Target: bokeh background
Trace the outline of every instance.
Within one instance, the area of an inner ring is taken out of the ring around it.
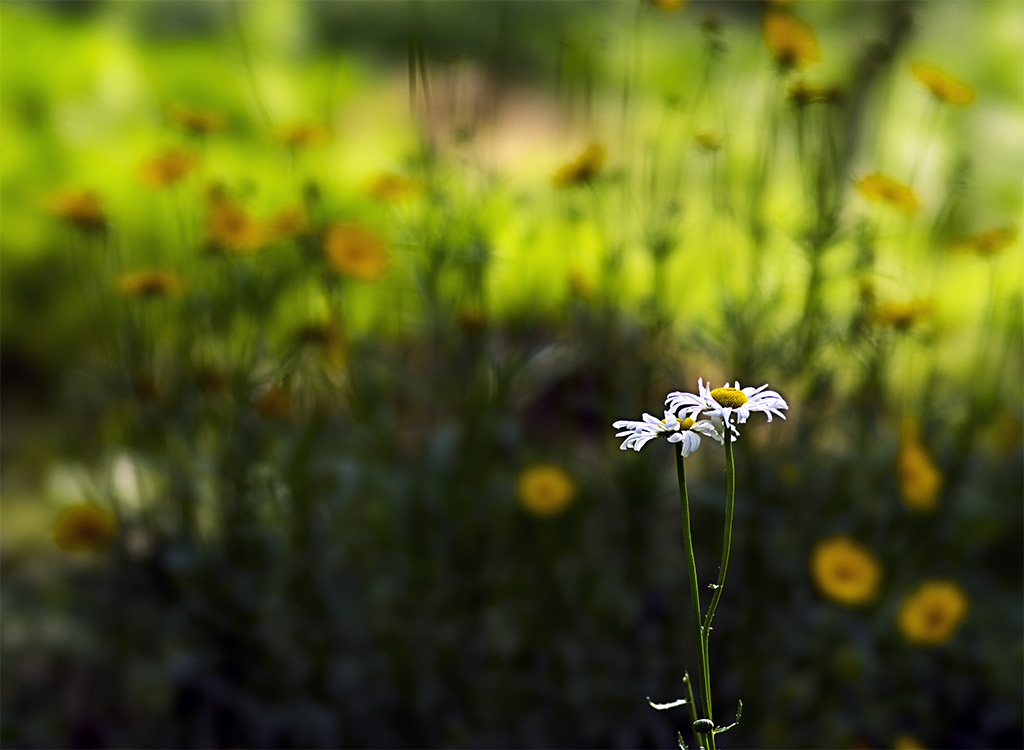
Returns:
[[[707,381],[771,386],[789,401],[788,421],[752,419],[736,446],[738,493],[732,560],[711,643],[711,672],[719,721],[744,700],[741,724],[719,738],[720,747],[1018,748],[1024,745],[1022,264],[1019,234],[1024,180],[1024,5],[1015,0],[890,2],[244,2],[2,2],[0,6],[0,367],[2,371],[0,737],[6,747],[669,747],[691,738],[687,710],[656,711],[647,704],[682,698],[684,669],[695,670],[672,445],[621,453],[610,423],[660,411],[665,394]],[[724,505],[724,459],[709,442],[687,460],[699,575],[708,584],[717,573]]]

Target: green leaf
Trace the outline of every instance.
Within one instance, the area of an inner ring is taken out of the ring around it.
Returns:
[[[720,734],[738,725],[740,721],[742,713],[742,700],[739,700],[735,720],[732,724],[722,727],[715,728],[712,732],[714,734]]]
[[[674,702],[662,704],[654,703],[648,696],[647,698],[649,705],[657,710],[664,710],[674,708],[679,706],[686,705],[687,701],[685,698]]]

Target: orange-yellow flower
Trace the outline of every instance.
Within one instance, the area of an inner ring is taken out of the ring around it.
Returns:
[[[247,211],[224,193],[221,188],[214,188],[209,192],[206,219],[206,233],[208,242],[214,249],[242,253],[254,252],[260,249],[268,239],[265,227],[249,215]]]
[[[423,184],[418,180],[391,173],[385,173],[374,178],[368,185],[368,191],[372,196],[387,202],[400,202],[420,195],[423,191]]]
[[[174,105],[168,112],[168,120],[194,135],[203,135],[224,129],[226,125],[226,119],[218,113],[193,109],[182,105]]]
[[[881,574],[881,566],[869,551],[846,536],[835,536],[818,542],[812,553],[810,564],[812,576],[819,590],[826,596],[845,605],[858,605],[871,601],[876,595]]]
[[[519,502],[526,511],[538,516],[550,516],[558,514],[568,506],[575,496],[576,486],[569,474],[560,466],[544,463],[528,467],[520,473],[517,484]]]
[[[93,503],[85,503],[66,508],[57,516],[53,528],[54,540],[57,546],[66,551],[91,551],[104,549],[112,542],[117,533],[118,523],[113,513]]]
[[[107,221],[99,195],[93,191],[71,188],[64,188],[50,195],[46,201],[46,207],[51,213],[72,224],[82,229],[94,231],[104,229]]]
[[[913,736],[904,733],[899,735],[895,738],[893,746],[895,750],[925,750],[925,747]]]
[[[674,12],[686,5],[687,0],[650,0],[651,5],[660,10],[667,12]]]
[[[324,251],[328,264],[338,272],[363,280],[375,280],[386,271],[388,264],[388,254],[385,244],[377,235],[367,228],[355,223],[344,222],[334,224],[328,229],[324,241]]]
[[[885,302],[873,306],[870,313],[870,321],[876,325],[887,326],[900,330],[906,330],[918,323],[932,316],[935,306],[928,300],[919,300],[909,302]]]
[[[121,274],[116,278],[115,283],[118,290],[127,295],[146,299],[158,297],[180,292],[184,286],[179,275],[172,271],[161,269],[145,269],[126,272]]]
[[[813,29],[806,23],[788,11],[777,6],[766,8],[762,24],[763,37],[770,52],[780,66],[787,69],[804,67],[820,59],[820,51]]]
[[[927,451],[920,437],[920,430],[916,421],[907,420],[902,427],[900,443],[896,461],[896,473],[902,499],[908,507],[917,510],[931,510],[935,508],[942,483],[942,476],[935,463]]]
[[[593,285],[584,273],[578,269],[571,269],[568,273],[568,281],[570,291],[574,297],[581,299],[588,299],[592,297],[594,292]]]
[[[953,249],[962,252],[968,252],[983,256],[993,255],[1012,245],[1016,241],[1017,233],[1011,228],[996,228],[968,237],[961,238],[954,244]]]
[[[591,182],[597,177],[605,161],[606,155],[605,149],[597,144],[591,144],[574,160],[561,166],[553,175],[553,182],[557,187],[566,188]]]
[[[921,62],[916,62],[911,65],[911,71],[914,77],[930,90],[937,99],[957,106],[966,106],[972,103],[976,97],[972,87],[950,75],[936,66]]]
[[[178,148],[171,148],[143,163],[140,168],[140,176],[143,182],[152,187],[165,187],[177,183],[192,171],[196,162],[194,155],[189,151]]]
[[[305,122],[297,122],[278,128],[275,133],[276,138],[285,145],[293,148],[306,147],[323,143],[330,139],[331,131],[326,127],[317,123]]]
[[[968,610],[969,602],[961,588],[955,582],[943,580],[932,580],[926,582],[904,599],[898,617],[898,625],[905,638],[912,643],[924,645],[938,645],[949,639]]]
[[[900,210],[909,215],[914,213],[918,206],[917,198],[911,188],[879,173],[863,176],[855,182],[858,191],[867,199],[886,203]]]
[[[718,133],[708,130],[702,130],[694,133],[694,141],[703,149],[708,152],[713,152],[718,150],[722,144],[722,138]]]
[[[266,224],[265,233],[268,241],[283,239],[294,236],[306,229],[307,223],[305,211],[301,206],[294,206],[282,210],[275,214]]]

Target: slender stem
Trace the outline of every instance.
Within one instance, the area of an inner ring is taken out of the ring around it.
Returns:
[[[699,719],[691,680],[687,669],[684,673],[684,683],[686,690],[686,696],[691,722],[691,728],[695,722]],[[703,736],[695,732],[697,739],[698,745],[702,747],[704,746]]]
[[[697,711],[692,683],[687,669],[684,673],[684,683],[686,690],[687,707],[688,705],[691,720],[691,724],[696,722],[699,717]]]
[[[268,129],[272,129],[273,121],[262,95],[257,81],[250,51],[245,35],[241,14],[242,5],[239,1],[227,5],[231,11],[232,25],[237,37],[239,49],[243,65],[251,90],[253,98],[264,123]]]
[[[941,109],[941,101],[937,98],[932,96],[930,104],[923,114],[922,123],[922,135],[919,142],[919,147],[912,165],[908,179],[908,185],[913,186],[913,182],[922,163],[925,154],[927,150],[930,137],[932,133]]]
[[[700,599],[695,558],[693,550],[688,499],[685,480],[684,461],[680,452],[675,452],[684,534],[684,547],[687,557],[693,625],[696,645],[701,664],[701,671],[704,676],[702,687],[703,715],[709,719],[711,712],[710,689],[707,679],[707,657],[706,644],[701,636]],[[705,739],[698,735],[698,739],[702,747],[714,748],[714,736],[709,733]],[[688,673],[685,681],[690,692],[691,706],[695,707],[692,701],[692,693]]]
[[[730,552],[735,499],[735,468],[731,436],[727,425],[724,445],[727,479],[727,492],[726,511],[723,538],[722,558],[717,582],[714,588],[714,593],[701,629],[703,640],[702,650],[705,655],[709,652],[709,640],[712,619],[721,596],[725,580]],[[705,690],[710,696],[710,677],[708,660],[705,659]],[[710,703],[707,712],[707,718],[713,720]],[[715,746],[712,739],[711,747]]]

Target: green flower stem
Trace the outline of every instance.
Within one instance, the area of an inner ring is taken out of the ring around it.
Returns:
[[[735,500],[735,468],[732,445],[731,435],[726,425],[726,434],[724,443],[727,478],[727,493],[726,510],[723,539],[722,557],[718,579],[714,589],[714,593],[705,618],[701,631],[703,639],[702,652],[707,655],[709,651],[709,640],[712,619],[721,596],[726,575],[731,545],[732,528]],[[705,669],[704,681],[706,693],[710,696],[710,679],[708,659],[706,657],[704,663]],[[707,708],[707,718],[713,720],[712,711],[709,701]],[[715,747],[712,739],[711,748]]]
[[[708,673],[706,643],[701,637],[700,599],[695,558],[693,548],[688,499],[685,480],[684,461],[680,451],[675,452],[682,515],[685,547],[687,558],[694,633],[698,654],[701,661],[701,671],[704,676],[702,687],[702,696],[704,717],[710,718],[711,705],[709,684],[707,680]],[[709,733],[705,738],[698,735],[698,740],[701,746],[714,750],[714,736]],[[695,712],[696,708],[692,698],[692,690],[688,674],[685,681],[689,692],[690,704]]]
[[[697,721],[699,717],[697,712],[697,708],[691,679],[687,669],[684,673],[684,683],[686,690],[686,698],[691,720],[691,725]]]
[[[684,683],[686,690],[687,705],[688,705],[691,723],[691,727],[695,724],[698,719],[697,705],[695,700],[692,682],[688,670],[684,672]],[[705,736],[695,732],[698,744],[701,748],[705,747]]]

